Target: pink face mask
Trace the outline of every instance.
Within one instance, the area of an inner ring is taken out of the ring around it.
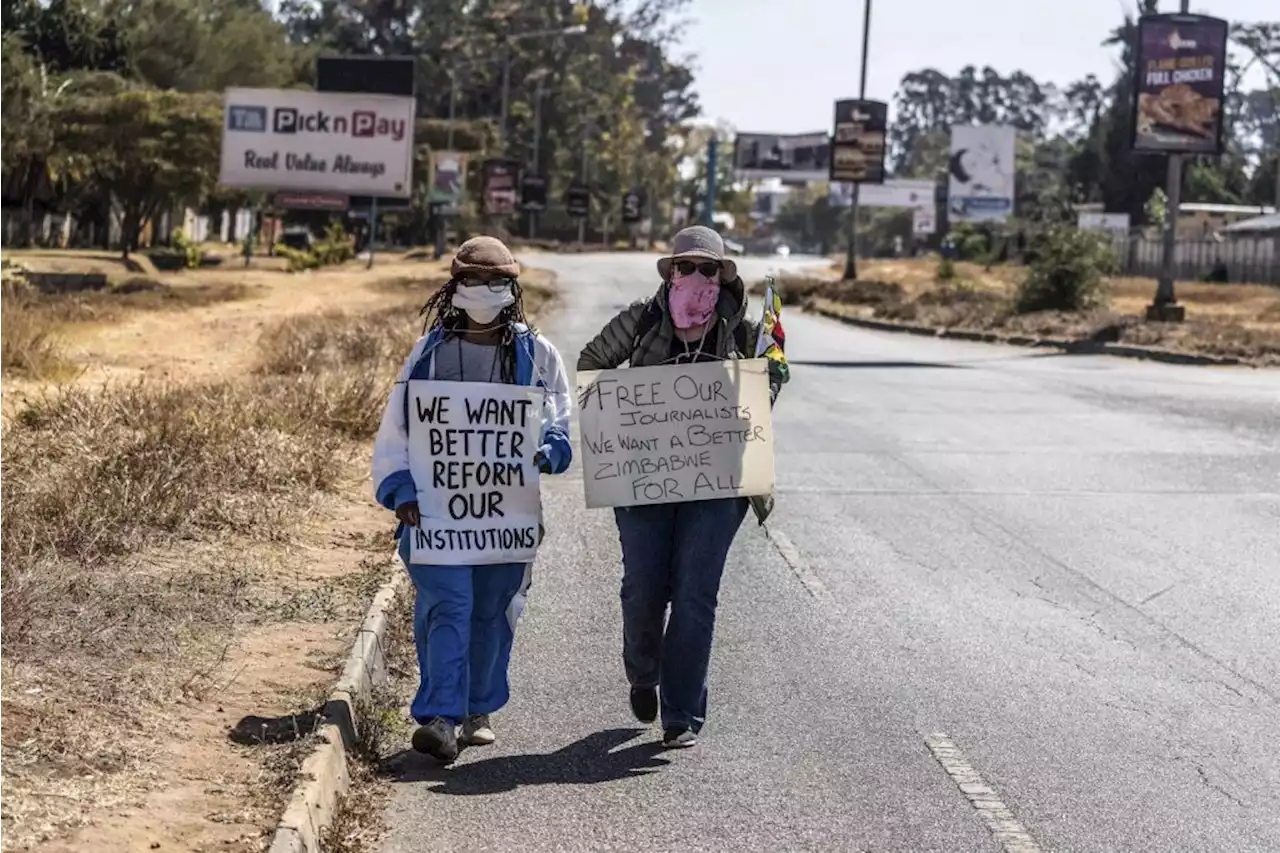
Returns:
[[[672,279],[668,297],[673,323],[677,329],[692,329],[702,326],[710,320],[715,312],[720,288],[717,280],[695,271],[688,275],[677,275]]]

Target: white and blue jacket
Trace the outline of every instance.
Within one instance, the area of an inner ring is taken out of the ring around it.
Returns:
[[[383,414],[373,451],[372,476],[376,498],[386,509],[395,510],[406,503],[417,500],[417,490],[409,467],[407,381],[434,378],[434,351],[444,338],[443,330],[437,326],[416,343],[401,369]],[[516,384],[544,388],[543,413],[544,425],[540,450],[549,462],[552,474],[564,473],[571,463],[570,424],[572,401],[562,360],[558,352],[546,338],[522,324],[515,324]]]

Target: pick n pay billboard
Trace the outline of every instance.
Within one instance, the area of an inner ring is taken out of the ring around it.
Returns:
[[[294,190],[409,198],[412,191],[414,100],[408,97],[347,93],[326,93],[290,90],[234,88],[226,90],[219,180],[223,186],[272,190]]]

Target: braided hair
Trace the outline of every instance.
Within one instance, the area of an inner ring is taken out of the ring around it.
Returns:
[[[421,308],[419,314],[423,319],[423,334],[433,327],[441,327],[445,339],[460,336],[466,324],[466,314],[452,305],[453,297],[460,284],[460,277],[454,276],[436,291]],[[521,287],[516,277],[509,280],[515,300],[512,304],[502,309],[495,322],[502,325],[502,336],[499,345],[501,351],[499,359],[500,381],[505,384],[514,384],[516,380],[515,323],[524,324],[532,331],[537,332],[528,322],[524,310]]]

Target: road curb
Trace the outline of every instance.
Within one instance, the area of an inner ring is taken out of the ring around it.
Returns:
[[[1140,359],[1165,363],[1199,366],[1252,366],[1236,358],[1184,353],[1165,349],[1085,340],[1005,334],[983,331],[937,327],[848,316],[818,305],[808,305],[806,311],[856,327],[882,331],[904,333],[939,338],[1040,348],[1051,348],[1074,354],[1091,354]]]
[[[339,799],[349,790],[350,782],[347,766],[347,751],[355,742],[360,727],[355,708],[359,700],[368,698],[374,689],[386,683],[388,678],[385,645],[389,622],[388,612],[408,578],[398,561],[391,564],[389,578],[374,597],[359,628],[346,664],[325,705],[324,722],[315,733],[315,747],[302,764],[292,794],[278,822],[268,853],[319,853],[321,834],[332,824]]]

